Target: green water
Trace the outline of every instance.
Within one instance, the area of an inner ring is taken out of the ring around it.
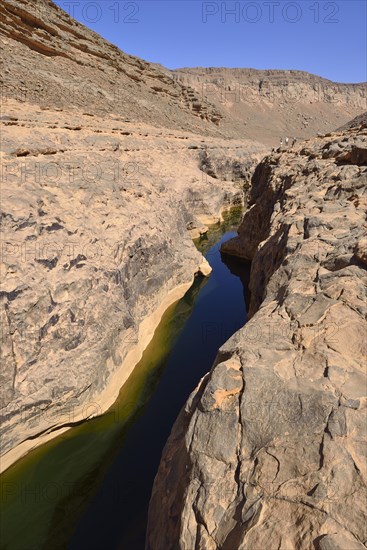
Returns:
[[[195,245],[200,252],[205,256],[209,251],[209,256],[214,254],[219,251],[221,237],[227,232],[236,231],[236,228],[240,225],[243,215],[243,211],[242,207],[234,207],[229,210],[223,212],[223,222],[210,226],[207,234],[205,234],[199,238],[194,240]]]
[[[0,528],[0,550],[38,550],[42,548],[62,548],[70,537],[77,515],[81,513],[85,504],[109,463],[109,455],[113,456],[115,444],[120,445],[125,433],[143,409],[158,382],[160,374],[159,368],[188,316],[195,297],[199,290],[205,283],[206,279],[197,279],[184,300],[172,305],[164,314],[152,340],[144,352],[143,357],[121,390],[117,401],[106,414],[73,428],[50,442],[35,449],[0,476],[0,493],[1,505]]]
[[[55,550],[62,549],[81,550],[122,548],[126,550],[136,550],[144,548],[146,514],[151,486],[165,440],[181,406],[202,375],[210,368],[219,346],[245,322],[246,308],[237,299],[243,296],[244,283],[239,280],[237,271],[225,266],[219,254],[219,240],[238,219],[228,216],[222,225],[212,229],[208,235],[196,243],[213,267],[213,275],[208,279],[198,277],[185,296],[166,311],[142,358],[121,390],[118,400],[106,414],[75,427],[33,451],[10,468],[0,478],[0,550]],[[228,327],[217,322],[218,327],[214,334],[210,324],[207,337],[194,341],[208,319],[228,317],[233,313]],[[108,535],[103,534],[103,523],[108,524]],[[122,525],[120,515],[129,518]],[[133,483],[129,493],[128,486]]]

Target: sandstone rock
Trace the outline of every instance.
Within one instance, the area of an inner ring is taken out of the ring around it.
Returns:
[[[72,114],[76,125],[64,124],[58,111],[36,112],[29,104],[7,99],[6,104],[9,115],[17,114],[18,124],[2,128],[2,234],[0,299],[2,304],[1,438],[2,468],[6,467],[20,455],[57,429],[102,412],[114,399],[142,350],[142,344],[154,328],[152,323],[143,335],[142,322],[169,299],[178,299],[192,282],[195,273],[210,274],[211,267],[196,250],[191,238],[195,233],[207,231],[207,224],[221,220],[224,209],[244,204],[243,183],[212,177],[201,171],[196,150],[188,150],[181,131],[175,133],[147,125],[129,125],[131,131],[125,132],[126,124],[108,118],[90,117],[79,112]],[[218,151],[223,140],[206,137],[206,146]],[[236,153],[239,143],[234,140],[225,150],[229,158]],[[249,143],[249,156],[260,153],[263,146]],[[199,145],[204,137],[190,134],[192,140]]]
[[[210,265],[205,258],[204,258],[198,269],[198,272],[202,274],[203,276],[207,276],[211,274],[212,269]]]
[[[359,241],[356,246],[354,253],[357,259],[364,263],[365,264],[367,264],[367,237],[362,237]]]
[[[362,550],[365,546],[365,545],[347,535],[337,534],[332,534],[330,535],[326,535],[320,538],[317,548],[320,550]]]

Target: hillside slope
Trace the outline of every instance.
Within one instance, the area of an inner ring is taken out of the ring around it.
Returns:
[[[217,130],[218,116],[213,106],[202,101],[200,111],[192,105],[201,101],[197,94],[188,96],[180,83],[175,82],[169,71],[138,58],[126,54],[91,30],[80,24],[50,0],[40,0],[35,3],[28,0],[4,0],[0,6],[0,30],[3,55],[3,67],[1,82],[3,96],[53,108],[82,109],[86,112],[102,116],[108,113],[118,113],[129,120],[150,123],[160,126],[209,133]]]
[[[328,131],[346,122],[366,109],[366,84],[337,84],[300,71],[258,71],[251,69],[183,69],[172,71],[127,54],[75,20],[49,0],[39,0],[34,3],[27,0],[4,0],[0,6],[0,31],[3,56],[3,68],[0,80],[3,96],[38,104],[48,108],[80,109],[99,116],[115,113],[132,122],[143,122],[168,128],[181,129],[207,135],[256,140],[272,146],[278,145],[280,136],[310,137],[320,131]]]
[[[280,137],[308,138],[320,132],[326,133],[340,126],[367,108],[367,87],[366,83],[356,84],[339,84],[305,72],[290,70],[270,70],[211,68],[196,68],[173,71],[177,80],[215,106],[222,117],[219,125],[222,131],[232,135],[259,140],[272,146],[279,145]]]

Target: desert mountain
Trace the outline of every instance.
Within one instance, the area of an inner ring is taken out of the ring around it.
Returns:
[[[303,138],[313,137],[317,132],[330,132],[366,108],[367,89],[366,84],[339,84],[305,72],[299,71],[214,68],[197,68],[193,69],[181,69],[174,72],[176,78],[191,90],[200,95],[215,106],[221,117],[219,126],[224,133],[239,137],[250,137],[271,145],[278,145],[280,136]]]
[[[259,71],[251,69],[183,69],[172,71],[127,54],[75,20],[49,0],[4,0],[0,5],[3,66],[1,81],[3,96],[51,108],[61,108],[72,111],[76,110],[101,116],[114,112],[130,122],[142,122],[167,128],[182,129],[206,135],[256,140],[273,146],[278,144],[280,136],[310,137],[320,131],[329,131],[341,125],[366,109],[366,86],[362,84],[337,84],[313,75],[296,71]]]

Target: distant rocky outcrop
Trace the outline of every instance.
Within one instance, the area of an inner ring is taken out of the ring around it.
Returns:
[[[223,244],[221,252],[252,261],[250,287],[251,294],[250,321],[221,348],[211,372],[204,377],[190,397],[175,424],[164,451],[151,498],[146,550],[169,548],[217,550],[249,549],[286,550],[362,550],[367,545],[366,478],[366,405],[366,280],[367,250],[365,216],[367,201],[367,124],[362,120],[349,128],[302,142],[295,148],[282,148],[262,160],[253,176],[249,208],[235,238]]]
[[[320,131],[327,132],[334,129],[366,109],[367,101],[367,87],[366,83],[356,84],[340,84],[305,72],[292,70],[270,70],[211,68],[186,68],[173,71],[177,80],[188,86],[202,98],[213,104],[221,115],[219,126],[223,132],[238,136],[250,137],[271,145],[278,145],[280,136],[308,138]]]

